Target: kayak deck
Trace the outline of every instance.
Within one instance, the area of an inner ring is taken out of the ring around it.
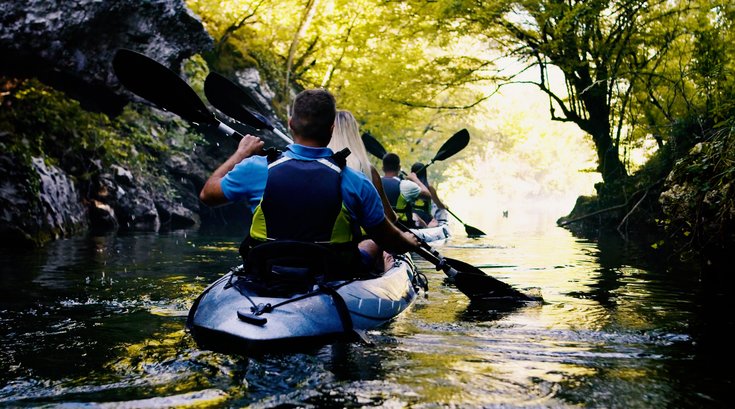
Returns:
[[[444,243],[450,236],[448,226],[446,225],[438,225],[440,226],[426,228],[416,229],[411,229],[412,232],[421,239],[433,245],[439,245]]]
[[[447,209],[437,209],[434,213],[434,218],[438,223],[438,225],[433,227],[418,228],[410,229],[414,234],[422,240],[433,245],[439,245],[444,244],[451,234],[449,229],[448,214]]]
[[[412,304],[422,283],[409,255],[397,256],[394,266],[381,276],[375,278],[332,282],[316,285],[308,291],[281,297],[259,291],[257,284],[249,278],[239,276],[230,272],[209,286],[190,309],[187,325],[197,342],[202,346],[218,350],[224,346],[250,350],[275,349],[308,343],[321,343],[350,336],[382,325],[402,312]]]

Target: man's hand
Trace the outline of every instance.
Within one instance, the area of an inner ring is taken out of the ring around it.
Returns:
[[[407,179],[415,183],[419,186],[420,190],[420,191],[419,195],[425,198],[430,199],[431,197],[431,193],[429,190],[418,177],[415,172],[412,172],[406,176],[406,180]]]
[[[416,173],[412,172],[410,174],[406,175],[406,179],[413,181],[415,183],[420,183],[420,181],[417,176]]]
[[[240,140],[236,153],[236,155],[242,159],[249,157],[261,152],[265,143],[258,137],[248,134]]]
[[[415,250],[419,245],[417,238],[411,232],[402,232],[395,226],[386,220],[383,220],[381,223],[373,227],[366,229],[371,238],[386,251],[397,253],[402,253]]]
[[[417,238],[413,233],[409,232],[402,232],[405,241],[414,247],[419,247],[419,242]]]

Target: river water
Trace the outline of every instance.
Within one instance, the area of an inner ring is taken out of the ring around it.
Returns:
[[[440,249],[444,254],[482,267],[485,272],[518,287],[542,293],[545,303],[510,309],[471,304],[424,261],[419,263],[429,277],[430,293],[389,325],[369,334],[373,344],[345,343],[325,346],[312,352],[249,357],[199,350],[184,328],[187,310],[198,293],[237,262],[237,238],[205,236],[190,232],[83,237],[57,241],[37,251],[0,250],[0,407],[303,407],[422,407],[597,407],[612,408],[663,407],[729,407],[732,403],[731,346],[725,331],[733,327],[723,296],[703,291],[696,272],[667,271],[638,256],[637,251],[612,237],[596,242],[577,238],[548,222],[536,226],[517,228],[498,226],[490,236],[476,241],[461,237],[462,226],[452,227],[457,236]]]

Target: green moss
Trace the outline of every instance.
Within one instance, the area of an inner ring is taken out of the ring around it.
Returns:
[[[258,61],[247,53],[247,48],[245,44],[235,38],[231,38],[227,42],[220,44],[212,51],[205,55],[207,61],[214,71],[227,75],[232,74],[239,70],[258,66]]]
[[[210,70],[204,58],[200,54],[196,54],[183,62],[182,66],[182,70],[190,85],[197,93],[200,97],[204,97],[204,82]]]
[[[128,105],[120,116],[111,119],[106,114],[85,111],[76,100],[33,79],[20,81],[0,78],[6,89],[0,100],[3,108],[0,112],[0,149],[20,159],[18,166],[24,166],[31,170],[31,157],[42,157],[48,163],[59,167],[79,182],[88,181],[97,173],[113,164],[121,165],[162,191],[170,191],[163,163],[166,156],[177,151],[191,151],[194,145],[202,142],[202,137],[197,133],[191,132],[186,124],[169,114],[134,105]],[[38,190],[39,180],[28,180]],[[35,172],[28,171],[32,179]]]

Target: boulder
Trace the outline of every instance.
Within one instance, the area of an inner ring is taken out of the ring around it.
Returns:
[[[161,224],[152,193],[144,187],[144,183],[133,178],[129,171],[119,166],[112,165],[111,172],[100,174],[92,184],[92,203],[95,208],[94,214],[102,217],[93,219],[96,223],[92,225],[95,231],[105,230],[105,227],[110,228],[115,224],[108,221],[109,217],[104,216],[102,212],[107,212],[105,205],[114,210],[114,217],[120,230],[127,231],[158,231]]]
[[[86,108],[112,113],[118,112],[128,99],[120,95],[120,87],[109,63],[118,48],[129,48],[146,54],[179,72],[181,60],[212,46],[212,40],[197,17],[186,7],[184,0],[82,0],[74,1],[52,0],[0,0],[0,68],[0,72],[23,77],[34,76],[80,100]]]
[[[67,237],[85,230],[88,226],[86,208],[81,204],[79,195],[71,178],[59,168],[47,164],[40,158],[33,158],[30,166],[12,156],[2,155],[0,159],[0,175],[4,175],[0,182],[0,242],[6,245],[41,245],[50,240]]]
[[[167,200],[156,201],[155,205],[159,216],[161,229],[168,230],[186,229],[197,225],[200,221],[199,216],[179,203],[177,203]]]

